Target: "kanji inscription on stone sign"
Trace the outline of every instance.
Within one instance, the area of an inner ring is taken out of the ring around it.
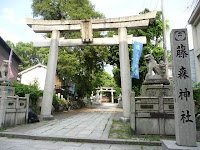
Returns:
[[[171,31],[170,38],[171,42],[172,58],[173,67],[174,93],[174,104],[175,120],[176,142],[178,145],[183,146],[196,146],[196,127],[194,109],[194,104],[191,77],[190,62],[187,30],[185,29],[175,29]]]
[[[177,71],[179,71],[178,78],[183,79],[185,79],[189,77],[186,69],[184,66],[180,66],[182,67],[178,69],[180,70]]]

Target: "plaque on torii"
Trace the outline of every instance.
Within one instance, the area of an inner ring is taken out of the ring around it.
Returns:
[[[147,28],[150,20],[155,18],[157,12],[156,11],[148,13],[133,16],[113,18],[101,19],[75,20],[39,20],[27,18],[26,21],[27,25],[32,28],[35,33],[52,33],[51,37],[44,40],[34,41],[34,47],[50,47],[49,56],[48,55],[47,73],[46,77],[42,103],[41,116],[43,120],[54,118],[51,114],[51,109],[53,93],[54,87],[55,75],[57,63],[58,51],[58,47],[65,46],[71,46],[69,47],[78,46],[82,46],[89,45],[93,46],[100,45],[119,45],[120,68],[121,78],[122,97],[123,107],[123,114],[124,118],[129,119],[130,117],[130,89],[131,85],[129,57],[128,44],[131,44],[135,41],[146,44],[146,36],[136,37],[131,36],[133,35],[127,35],[127,29],[140,29]],[[118,35],[114,35],[113,37],[99,38],[93,38],[93,31],[111,31],[118,30]],[[81,32],[81,39],[68,39],[60,38],[60,32],[77,32]]]

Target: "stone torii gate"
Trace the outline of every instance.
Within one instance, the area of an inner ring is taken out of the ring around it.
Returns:
[[[150,13],[133,16],[125,17],[114,18],[102,19],[80,20],[38,20],[27,18],[26,21],[27,25],[32,28],[35,33],[52,33],[52,38],[41,41],[37,41],[33,43],[35,47],[50,47],[49,55],[48,58],[47,71],[43,96],[41,112],[41,119],[46,120],[53,119],[53,116],[51,114],[51,109],[53,96],[55,76],[57,64],[58,52],[58,47],[65,46],[75,46],[92,45],[90,46],[99,45],[119,45],[120,68],[121,80],[122,97],[123,107],[123,114],[124,120],[128,120],[130,117],[130,90],[131,84],[128,45],[133,43],[133,41],[137,41],[146,44],[146,37],[132,37],[131,35],[127,35],[127,29],[147,28],[149,24],[149,20],[155,18],[157,12],[150,12]],[[111,38],[93,38],[93,31],[109,31],[111,30],[118,30],[118,36],[114,36]],[[82,39],[68,39],[60,38],[60,32],[73,32],[77,31],[81,32]]]
[[[115,88],[111,87],[100,87],[95,89],[99,92],[110,92],[111,94],[111,102],[114,103],[114,94],[113,96],[114,92],[115,92],[117,91],[113,89]],[[102,96],[102,93],[101,94]],[[102,100],[102,99],[101,98],[101,100]]]

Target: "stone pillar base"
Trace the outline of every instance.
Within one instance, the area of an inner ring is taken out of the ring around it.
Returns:
[[[162,143],[162,150],[200,150],[200,143],[197,143],[197,147],[193,147],[179,146],[176,144],[176,141],[167,140],[163,140]]]
[[[52,115],[43,116],[45,115],[39,115],[38,117],[40,121],[45,121],[54,120],[54,116]]]
[[[120,122],[124,123],[129,122],[130,122],[130,118],[122,117],[120,118]]]

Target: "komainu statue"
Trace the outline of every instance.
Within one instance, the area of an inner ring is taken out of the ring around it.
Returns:
[[[8,65],[9,61],[7,60],[3,60],[3,61],[0,67],[0,74],[1,72],[0,81],[1,86],[3,84],[7,84],[8,80]]]
[[[169,81],[166,74],[166,64],[162,61],[160,61],[159,65],[155,60],[153,56],[150,54],[145,55],[144,57],[146,64],[147,68],[147,72],[144,83],[142,84],[169,84]]]

